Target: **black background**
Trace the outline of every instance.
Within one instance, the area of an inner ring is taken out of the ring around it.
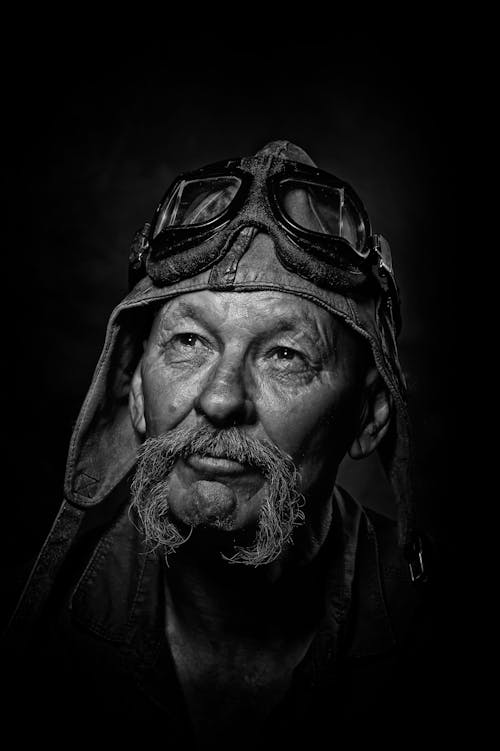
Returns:
[[[102,39],[76,44],[70,39],[39,43],[20,61],[13,61],[4,93],[7,106],[5,148],[10,206],[4,285],[9,301],[5,327],[12,337],[7,356],[8,472],[16,479],[5,511],[8,533],[4,539],[7,579],[15,583],[17,567],[36,553],[62,500],[62,484],[68,441],[99,354],[109,313],[126,292],[128,247],[134,231],[149,217],[166,186],[179,172],[228,157],[252,153],[270,140],[287,139],[305,148],[319,166],[351,182],[365,201],[374,227],[390,239],[403,302],[403,328],[399,349],[410,387],[410,408],[415,434],[416,487],[421,523],[437,537],[450,574],[459,548],[458,522],[466,511],[466,490],[461,479],[459,441],[460,344],[465,330],[456,275],[465,254],[460,235],[465,213],[463,178],[471,132],[466,101],[474,75],[452,30],[444,25],[393,34],[333,35],[330,40],[270,43],[265,35],[243,40],[233,35],[209,45],[196,42],[111,47]],[[446,579],[442,594],[452,620],[456,617],[455,582]],[[377,491],[384,505],[386,491],[378,479]],[[359,480],[359,490],[363,499],[368,481]]]
[[[421,37],[370,46],[366,35],[364,55],[349,55],[346,42],[342,50],[311,45],[299,48],[284,43],[257,60],[233,59],[231,53],[176,50],[123,55],[104,48],[73,49],[67,42],[33,55],[30,66],[16,73],[10,104],[11,139],[6,140],[8,162],[13,161],[15,261],[7,291],[16,294],[11,323],[17,329],[10,380],[17,397],[13,428],[30,475],[15,509],[27,548],[38,545],[61,498],[61,481],[70,433],[99,355],[109,314],[126,291],[128,247],[134,232],[150,215],[168,184],[181,171],[227,157],[252,153],[270,140],[285,138],[304,147],[320,166],[351,182],[365,201],[375,229],[385,234],[391,243],[401,293],[404,325],[399,350],[410,388],[410,406],[415,432],[417,493],[423,525],[444,534],[450,519],[450,460],[456,425],[453,401],[457,381],[455,351],[458,340],[458,293],[455,283],[460,227],[464,213],[462,176],[464,148],[463,92],[466,85],[463,62],[454,48],[436,33]]]
[[[468,218],[471,185],[467,173],[482,107],[468,45],[449,23],[411,25],[410,20],[397,31],[334,32],[321,42],[305,34],[278,41],[261,30],[245,38],[233,32],[220,39],[187,38],[148,44],[140,30],[137,42],[111,46],[106,35],[75,41],[70,33],[40,38],[6,61],[4,159],[9,202],[4,234],[4,292],[8,303],[4,321],[8,345],[4,360],[7,445],[3,551],[6,589],[3,605],[7,611],[24,572],[43,541],[61,501],[67,445],[100,352],[109,314],[126,292],[128,247],[134,231],[148,219],[165,188],[179,172],[228,157],[252,153],[270,140],[285,138],[305,148],[319,166],[351,182],[364,200],[374,227],[390,239],[402,297],[403,327],[399,350],[410,388],[409,406],[415,435],[416,489],[421,524],[436,537],[444,565],[439,592],[442,622],[437,628],[436,659],[439,677],[450,670],[446,691],[463,675],[463,664],[456,668],[455,657],[461,650],[463,559],[462,521],[469,514],[469,487],[464,478],[464,381],[463,342],[468,334],[461,287],[468,249],[462,238]],[[387,488],[372,463],[358,479],[349,465],[344,471],[362,499],[370,502],[370,483],[375,483],[375,505],[390,509]]]

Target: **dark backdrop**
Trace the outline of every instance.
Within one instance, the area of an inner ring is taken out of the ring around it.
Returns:
[[[128,245],[135,230],[149,217],[163,191],[178,172],[227,157],[251,153],[270,140],[286,138],[304,147],[320,166],[353,183],[365,201],[374,227],[390,239],[402,295],[404,326],[400,342],[401,358],[408,377],[415,437],[416,489],[422,523],[439,538],[447,556],[455,554],[455,520],[464,510],[457,489],[455,456],[458,328],[458,299],[452,262],[461,251],[457,230],[462,220],[459,150],[463,156],[463,92],[468,86],[466,67],[442,30],[412,38],[390,37],[377,44],[367,33],[352,50],[348,43],[268,46],[246,58],[239,46],[200,48],[187,54],[181,45],[166,51],[117,52],[102,45],[39,44],[24,65],[13,64],[7,94],[9,135],[5,141],[5,160],[10,169],[9,195],[14,199],[9,221],[14,237],[6,241],[4,286],[10,298],[5,327],[13,336],[8,363],[9,442],[13,450],[7,464],[16,479],[6,513],[10,531],[4,543],[8,572],[37,552],[61,500],[64,467],[69,436],[98,358],[109,313],[126,291]],[[373,462],[361,474],[348,465],[344,474],[365,501],[371,484],[374,504],[391,511],[387,487]]]

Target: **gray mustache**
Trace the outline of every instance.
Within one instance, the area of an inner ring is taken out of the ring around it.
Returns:
[[[182,427],[176,428],[161,436],[147,439],[142,448],[142,453],[151,448],[152,444],[156,444],[156,448],[163,457],[166,465],[172,467],[172,462],[179,458],[186,458],[194,454],[230,459],[265,472],[272,468],[277,462],[285,466],[292,474],[296,471],[295,466],[291,457],[270,441],[266,439],[257,438],[247,435],[236,427],[218,429],[205,425],[188,428]]]
[[[229,558],[221,552],[222,557],[230,562],[256,566],[271,562],[279,556],[284,546],[290,542],[293,529],[305,520],[303,509],[304,499],[299,490],[299,473],[291,457],[267,439],[255,438],[234,427],[220,430],[207,425],[188,428],[178,427],[160,436],[147,438],[139,451],[138,464],[131,488],[132,496],[131,508],[137,513],[147,542],[155,548],[159,546],[167,556],[187,541],[170,516],[168,497],[169,489],[169,475],[177,460],[194,454],[228,458],[255,468],[267,479],[267,495],[262,504],[254,542],[249,546],[234,545],[234,554]]]

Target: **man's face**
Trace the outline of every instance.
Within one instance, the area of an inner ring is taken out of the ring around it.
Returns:
[[[300,490],[308,503],[320,501],[331,490],[338,463],[348,448],[357,430],[367,358],[363,343],[339,320],[309,301],[287,293],[260,291],[240,293],[201,291],[177,297],[166,303],[156,316],[136,377],[139,381],[134,423],[151,438],[159,437],[176,429],[208,426],[218,431],[234,428],[251,439],[273,444],[292,459],[300,474]],[[224,528],[234,530],[244,529],[256,523],[266,494],[265,476],[244,462],[194,454],[177,458],[170,472],[168,486],[168,504],[174,517],[192,526],[198,524],[221,526],[221,519],[231,519]]]

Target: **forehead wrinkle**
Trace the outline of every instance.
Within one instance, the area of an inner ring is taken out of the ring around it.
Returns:
[[[336,352],[338,337],[337,327],[330,320],[326,325],[322,318],[317,319],[313,315],[309,315],[304,311],[305,315],[294,315],[278,318],[272,326],[266,331],[266,339],[281,334],[289,334],[292,340],[298,343],[304,339],[310,343],[316,349],[322,353],[322,357],[328,357]]]
[[[253,311],[247,311],[245,316],[256,322],[262,321],[264,332],[255,331],[256,335],[270,336],[282,333],[304,336],[315,344],[319,344],[330,350],[334,349],[338,336],[338,332],[333,320],[333,316],[328,315],[328,322],[324,321],[321,314],[317,316],[305,306],[298,311],[291,309],[288,305],[284,306],[281,300],[275,305],[269,305],[269,301],[264,302],[259,300]],[[181,320],[192,320],[205,325],[210,325],[213,312],[210,305],[173,298],[167,302],[161,311],[160,326],[164,328],[167,324],[166,320],[170,315],[175,322]],[[266,314],[271,309],[272,313],[272,322]]]
[[[302,332],[306,333],[309,331],[317,334],[321,327],[313,316],[292,314],[293,315],[275,316],[272,326],[269,330],[276,332],[288,331],[297,332]]]
[[[168,301],[161,311],[161,325],[164,326],[167,316],[172,316],[175,320],[184,319],[189,319],[200,322],[203,320],[202,316],[195,306],[182,300],[174,299]]]

